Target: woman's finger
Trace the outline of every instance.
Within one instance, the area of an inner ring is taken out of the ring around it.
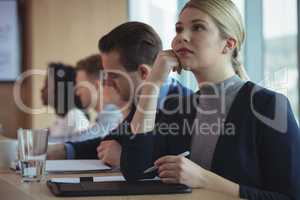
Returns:
[[[175,56],[178,61],[179,65],[175,68],[174,67],[174,71],[175,71],[179,74],[181,74],[181,72],[183,68],[179,58],[174,51],[175,50],[172,50],[172,54]]]
[[[161,165],[160,165],[158,169],[159,173],[160,172],[168,170],[179,170],[179,168],[177,164],[178,163],[165,163]]]
[[[173,69],[174,71],[174,68],[178,69],[176,68],[180,67],[180,61],[176,54],[175,54],[173,50],[169,49],[171,50],[166,50],[161,52],[160,56],[164,56],[168,57],[168,58],[173,60],[174,64],[175,64]]]
[[[180,182],[176,179],[172,178],[161,178],[161,180],[163,183],[172,184],[176,184]]]
[[[178,156],[164,156],[162,157],[157,160],[156,160],[154,164],[157,166],[158,166],[164,163],[176,163],[178,159]]]
[[[165,171],[161,171],[159,174],[159,177],[162,178],[178,178],[178,171],[174,170],[163,170]]]

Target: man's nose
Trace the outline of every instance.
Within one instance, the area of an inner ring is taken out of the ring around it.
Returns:
[[[112,87],[114,84],[112,79],[108,77],[103,81],[103,85]]]
[[[78,96],[80,96],[80,89],[78,88],[75,89],[75,94]]]

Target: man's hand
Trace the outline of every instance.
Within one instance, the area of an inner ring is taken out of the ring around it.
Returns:
[[[47,157],[48,160],[61,160],[66,159],[66,153],[65,149],[64,144],[53,144],[55,145],[50,145],[48,146]]]
[[[119,167],[120,165],[121,150],[121,146],[117,141],[113,140],[108,140],[106,141],[102,141],[98,147],[97,148],[97,154],[99,159],[113,167]]]

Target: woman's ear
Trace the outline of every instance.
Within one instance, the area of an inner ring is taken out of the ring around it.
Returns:
[[[236,39],[235,39],[231,37],[229,38],[227,38],[226,41],[225,48],[224,46],[223,53],[225,54],[232,51],[236,48],[237,44],[237,43]]]
[[[144,64],[142,64],[138,66],[138,72],[139,76],[141,79],[142,80],[146,80],[150,74],[151,73],[151,69],[148,65]]]

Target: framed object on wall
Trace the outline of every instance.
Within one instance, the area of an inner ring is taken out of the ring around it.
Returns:
[[[20,42],[20,35],[18,15],[18,0],[0,0],[0,81],[15,81],[20,73],[21,66],[20,51],[21,53]]]

